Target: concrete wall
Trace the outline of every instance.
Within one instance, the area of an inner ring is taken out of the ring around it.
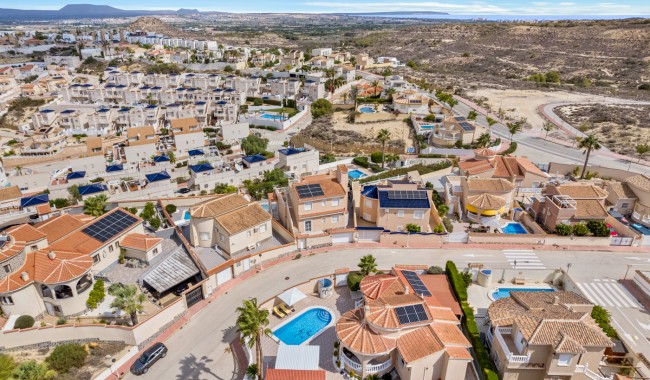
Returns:
[[[417,246],[443,244],[442,235],[432,234],[420,234],[396,233],[382,232],[380,236],[380,244],[392,244],[399,245],[407,247],[410,246]]]
[[[137,344],[132,328],[121,326],[93,325],[63,325],[52,327],[42,327],[20,330],[14,330],[6,331],[0,334],[0,348],[7,349],[40,345],[44,342],[54,343],[85,340],[122,341],[129,345],[133,345]]]
[[[526,234],[528,235],[508,234],[482,233],[470,233],[468,243],[495,244],[511,244],[546,246],[554,245],[563,247],[570,246],[610,246],[610,238],[606,237],[583,237],[569,236]]]
[[[133,336],[136,344],[142,343],[162,330],[170,323],[185,312],[187,308],[184,297],[179,299],[159,312],[154,316],[139,324],[133,329]]]
[[[638,173],[626,171],[618,169],[604,167],[600,166],[588,165],[587,170],[591,172],[597,172],[601,178],[603,177],[610,178],[621,181],[630,176],[638,174]],[[569,164],[550,162],[548,172],[551,175],[559,174],[562,175],[569,175],[578,166],[582,171],[582,164]]]
[[[538,235],[547,235],[543,228],[539,226],[527,212],[522,212],[518,214],[518,221],[527,228],[533,232],[533,234]]]

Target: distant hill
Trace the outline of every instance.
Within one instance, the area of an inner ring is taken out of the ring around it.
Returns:
[[[153,11],[147,10],[125,10],[106,5],[78,4],[69,4],[58,10],[28,10],[0,8],[0,21],[25,20],[48,20],[71,19],[96,18],[131,17],[154,15],[173,15],[180,14],[184,15],[201,13],[195,9],[163,10],[157,10]]]
[[[398,11],[394,12],[364,12],[342,13],[334,13],[334,15],[362,16],[373,16],[396,17],[409,17],[431,15],[448,15],[450,14],[445,12],[427,11]]]

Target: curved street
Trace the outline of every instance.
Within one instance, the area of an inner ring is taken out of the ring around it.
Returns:
[[[360,248],[334,250],[286,262],[263,271],[238,284],[197,313],[184,327],[164,342],[170,348],[167,357],[152,367],[146,375],[139,377],[145,379],[206,379],[229,380],[237,379],[233,357],[229,350],[229,343],[236,335],[234,324],[236,317],[235,309],[248,297],[256,297],[261,301],[269,299],[288,288],[313,278],[333,273],[337,268],[355,269],[361,256],[371,253],[376,257],[380,269],[388,269],[395,264],[422,264],[443,266],[447,260],[454,260],[461,269],[471,262],[481,262],[492,268],[512,268],[503,251],[470,248],[454,249],[418,249]],[[637,269],[650,268],[650,252],[633,253],[627,252],[567,251],[535,251],[536,254],[547,269],[567,269],[567,264],[572,263],[570,272],[575,281],[590,281],[595,278],[622,279],[629,263]],[[134,375],[128,374],[125,378],[136,379]],[[588,267],[577,263],[589,263]]]

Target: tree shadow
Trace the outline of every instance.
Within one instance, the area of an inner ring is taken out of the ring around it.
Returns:
[[[210,375],[210,377],[219,380],[225,380],[224,378],[220,377],[209,368],[208,364],[214,361],[206,356],[199,358],[195,357],[192,353],[181,360],[179,369],[180,373],[176,377],[177,380],[199,380],[207,377],[199,377],[203,374]]]

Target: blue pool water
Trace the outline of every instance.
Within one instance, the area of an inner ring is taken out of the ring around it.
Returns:
[[[186,210],[184,213],[183,218],[185,220],[190,220],[190,215],[189,211]]]
[[[427,130],[433,129],[434,126],[430,125],[422,125],[418,128],[422,129]]]
[[[554,290],[549,288],[499,288],[492,293],[492,299],[496,300],[510,296],[510,291],[525,292],[554,292]]]
[[[277,337],[282,343],[289,345],[300,345],[311,338],[325,328],[331,322],[333,317],[330,312],[322,308],[312,308],[298,315],[281,327],[273,331],[273,335]]]
[[[261,115],[261,118],[265,119],[280,120],[280,121],[283,120],[284,117],[282,115],[266,114],[266,113]]]
[[[367,175],[360,171],[356,169],[353,170],[348,172],[348,176],[353,179],[357,179],[362,178],[367,176]]]
[[[370,107],[362,107],[358,110],[362,113],[373,113],[375,112],[374,108]]]
[[[506,234],[526,234],[528,233],[524,227],[521,224],[517,223],[510,223],[505,226],[505,227],[501,228],[501,231]]]
[[[640,224],[634,223],[636,224],[632,224],[632,227],[644,235],[650,235],[650,229]]]

